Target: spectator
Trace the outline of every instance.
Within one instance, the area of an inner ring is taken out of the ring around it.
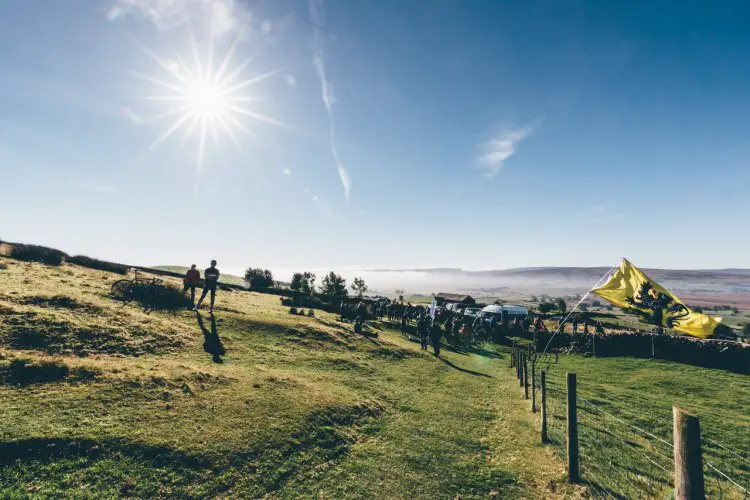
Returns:
[[[182,291],[183,295],[190,289],[191,295],[191,302],[194,307],[195,305],[195,291],[196,287],[199,282],[200,278],[200,272],[196,269],[196,265],[194,263],[186,273],[183,282],[184,286]]]

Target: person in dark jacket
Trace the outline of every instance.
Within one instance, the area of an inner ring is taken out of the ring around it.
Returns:
[[[431,326],[430,335],[430,340],[434,350],[435,355],[438,356],[440,355],[440,343],[442,335],[442,331],[437,321],[433,321]]]
[[[211,266],[204,271],[204,279],[205,281],[203,291],[197,305],[194,309],[195,311],[200,307],[208,292],[210,291],[210,307],[209,311],[212,315],[214,306],[216,291],[220,274],[219,270],[216,268],[217,260],[211,260]]]

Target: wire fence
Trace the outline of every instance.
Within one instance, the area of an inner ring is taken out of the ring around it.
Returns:
[[[672,406],[670,400],[658,407],[643,408],[634,390],[632,399],[626,390],[617,395],[602,392],[593,382],[578,378],[576,403],[579,465],[581,481],[588,486],[589,494],[597,498],[666,498],[673,494],[675,484]],[[750,500],[750,450],[737,448],[713,438],[712,428],[701,421],[701,444],[706,498]],[[529,390],[539,413],[541,409],[542,393],[541,371],[545,369],[547,444],[553,447],[562,459],[566,461],[567,405],[566,374],[552,364],[532,364],[533,354],[527,354],[528,383],[534,385]]]

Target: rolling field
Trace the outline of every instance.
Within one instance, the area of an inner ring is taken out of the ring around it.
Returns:
[[[420,351],[419,346],[376,324],[377,339],[359,336],[324,312],[312,317],[291,316],[275,296],[241,292],[220,292],[215,319],[187,311],[146,314],[134,305],[123,307],[106,296],[116,275],[68,265],[52,267],[1,258],[0,275],[4,285],[0,298],[0,443],[0,497],[179,497],[370,498],[374,497],[465,498],[549,498],[581,495],[581,490],[563,484],[563,463],[551,450],[542,448],[524,405],[519,401],[503,355],[491,351],[469,354],[446,352],[442,360]],[[217,336],[225,352],[216,363]]]
[[[696,412],[701,418],[706,461],[745,486],[749,479],[750,385],[746,376],[660,361],[562,356],[549,366],[551,446],[540,445],[538,415],[531,414],[508,364],[508,351],[504,346],[470,353],[445,352],[440,360],[380,322],[367,325],[372,337],[356,335],[334,316],[317,310],[315,317],[290,315],[277,296],[240,291],[219,292],[215,317],[186,311],[145,313],[135,305],[122,306],[107,296],[112,282],[122,276],[65,264],[54,268],[0,257],[0,382],[0,497],[108,497],[435,498],[553,498],[612,495],[617,498],[670,495],[671,404],[677,404]],[[561,395],[565,371],[578,372],[583,486],[567,486],[561,449],[564,412]],[[734,485],[707,468],[707,486],[714,497],[740,498]]]

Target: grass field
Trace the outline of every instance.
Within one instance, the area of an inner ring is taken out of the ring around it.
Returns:
[[[420,351],[418,346],[377,323],[375,339],[352,334],[350,326],[321,311],[314,317],[291,316],[275,296],[233,291],[219,293],[215,321],[188,311],[146,314],[134,306],[121,307],[107,296],[111,283],[121,276],[67,265],[52,267],[0,258],[0,347],[0,497],[114,497],[119,496],[329,498],[473,498],[544,498],[578,496],[583,492],[564,485],[562,460],[538,443],[538,435],[506,367],[507,359],[493,351],[467,354],[448,352],[440,359]]]
[[[333,316],[316,310],[316,317],[291,316],[276,296],[233,290],[219,293],[215,318],[186,311],[147,314],[133,306],[122,307],[107,296],[111,283],[122,276],[68,265],[52,267],[0,258],[0,416],[0,497],[114,497],[119,496],[325,498],[555,498],[598,494],[603,483],[619,497],[670,495],[669,450],[660,440],[671,441],[671,404],[678,404],[696,412],[701,418],[707,460],[732,477],[747,482],[750,388],[746,376],[658,361],[564,357],[549,367],[552,447],[539,444],[538,418],[531,414],[508,365],[508,349],[500,348],[471,353],[446,352],[440,360],[380,322],[368,326],[373,338],[357,335]],[[565,370],[579,373],[582,458],[587,485],[573,488],[565,484],[564,463],[559,454],[564,413],[559,392]],[[709,491],[732,499],[737,490],[708,471]],[[633,431],[630,424],[646,430],[658,439]],[[713,442],[733,450],[735,457]]]
[[[672,405],[686,409],[700,418],[707,490],[711,498],[744,498],[742,490],[720,474],[717,469],[746,489],[750,491],[750,380],[744,375],[656,360],[625,358],[594,358],[579,356],[560,356],[557,363],[539,363],[536,380],[539,386],[541,368],[547,372],[550,419],[550,434],[555,448],[562,454],[565,432],[565,373],[573,372],[577,374],[580,448],[583,476],[591,481],[593,490],[603,495],[603,490],[619,499],[646,496],[663,498],[671,493],[673,481],[672,438]]]

